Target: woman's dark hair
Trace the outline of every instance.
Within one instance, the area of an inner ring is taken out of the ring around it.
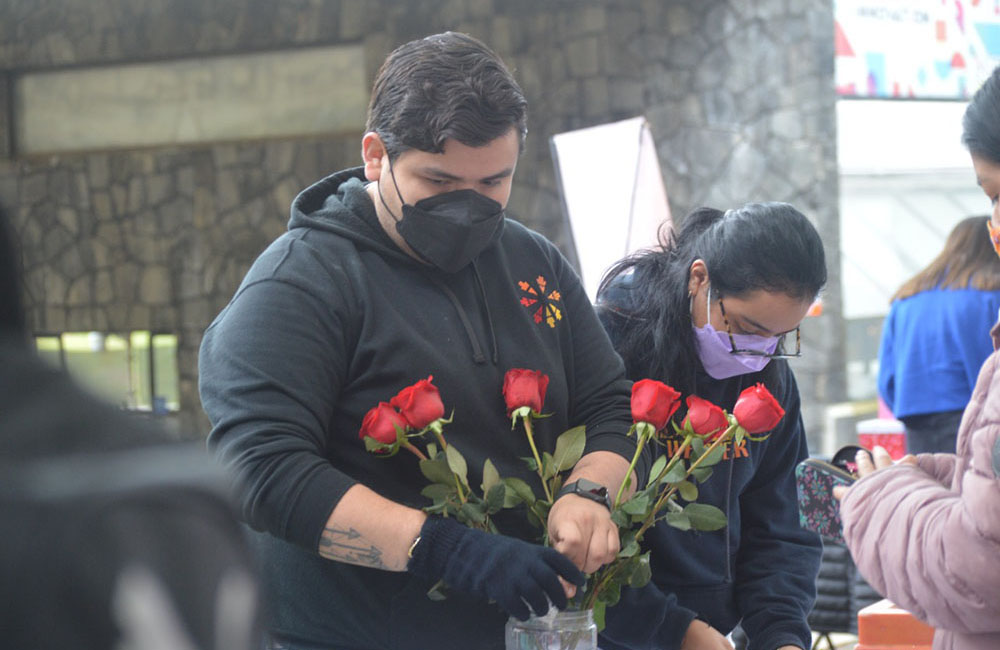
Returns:
[[[1000,66],[996,66],[990,76],[976,92],[967,106],[963,118],[963,130],[962,141],[970,152],[1000,165]]]
[[[618,319],[622,322],[615,347],[624,360],[630,378],[648,377],[664,381],[684,393],[693,393],[697,368],[701,367],[693,332],[688,284],[691,265],[696,259],[702,259],[707,268],[713,297],[742,296],[756,290],[781,293],[804,300],[813,300],[827,281],[824,249],[819,234],[807,218],[788,203],[749,203],[741,208],[724,212],[710,208],[699,208],[685,218],[679,232],[661,233],[661,247],[625,258],[612,267],[605,276],[598,292],[598,308],[604,321]],[[627,306],[624,312],[602,300],[620,288],[627,293],[622,301],[613,301]],[[631,282],[622,281],[630,272]],[[778,364],[770,363],[765,371],[773,368]]]
[[[889,302],[901,300],[918,293],[936,288],[949,289],[962,289],[971,288],[986,291],[1000,291],[1000,261],[986,232],[987,215],[966,218],[956,224],[948,236],[944,248],[930,264],[902,285]]]
[[[394,50],[383,63],[374,83],[368,111],[366,131],[378,133],[391,161],[408,149],[441,154],[446,140],[454,139],[470,147],[482,146],[516,128],[522,147],[527,130],[526,123],[527,102],[519,86],[499,56],[477,39],[461,33],[446,32],[406,43]]]
[[[20,255],[16,246],[12,225],[8,222],[5,211],[0,205],[0,336],[6,338],[25,339],[27,335],[25,316],[21,294],[22,289],[20,267]]]

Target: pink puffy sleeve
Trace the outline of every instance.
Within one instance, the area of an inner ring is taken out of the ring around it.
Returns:
[[[841,505],[845,540],[862,574],[874,588],[898,605],[936,627],[962,633],[1000,632],[1000,457],[1000,380],[995,353],[983,367],[959,436],[957,456],[950,460],[921,457],[917,466],[902,464],[880,470],[858,481],[848,492]],[[953,480],[944,480],[945,463],[953,466]]]

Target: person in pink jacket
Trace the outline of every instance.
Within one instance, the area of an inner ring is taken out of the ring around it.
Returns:
[[[885,449],[875,448],[874,461],[863,452],[858,457],[860,479],[851,487],[834,489],[840,499],[845,541],[863,576],[878,591],[895,603],[936,628],[933,650],[995,650],[1000,648],[1000,352],[994,352],[982,366],[971,399],[963,414],[955,454],[923,454],[905,457],[894,464]],[[963,141],[970,151],[979,184],[992,202],[992,216],[982,236],[989,235],[1000,255],[1000,66],[973,97],[963,119]],[[991,331],[995,350],[1000,346],[1000,321]]]

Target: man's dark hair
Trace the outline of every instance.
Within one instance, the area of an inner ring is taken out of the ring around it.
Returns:
[[[446,32],[406,43],[394,50],[384,62],[374,82],[365,130],[380,135],[390,161],[408,149],[441,154],[446,140],[454,139],[469,147],[482,146],[516,128],[522,147],[526,133],[526,100],[521,89],[500,57],[479,40],[462,33]]]

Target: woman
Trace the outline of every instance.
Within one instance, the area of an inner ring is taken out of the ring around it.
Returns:
[[[622,260],[608,272],[598,297],[598,312],[632,379],[651,378],[665,382],[686,395],[697,395],[731,412],[740,391],[762,381],[787,411],[782,421],[766,440],[728,447],[723,461],[700,489],[698,501],[715,505],[727,513],[728,528],[712,533],[681,531],[661,523],[646,534],[645,544],[651,551],[652,585],[641,591],[624,590],[624,605],[608,610],[603,648],[732,648],[723,636],[740,623],[754,649],[810,648],[811,634],[805,618],[812,607],[821,550],[820,537],[799,527],[794,468],[807,454],[796,381],[784,357],[799,355],[799,325],[827,279],[823,243],[809,220],[787,203],[762,203],[726,212],[704,207],[687,216],[680,231],[655,250]]]
[[[879,393],[894,414],[906,427],[907,452],[914,453],[954,452],[958,428],[981,366],[993,350],[985,329],[994,322],[1000,309],[1000,261],[983,231],[984,217],[970,217],[959,222],[949,234],[943,250],[929,265],[904,284],[891,299],[891,309],[883,327],[878,380]]]
[[[922,454],[893,464],[886,451],[876,448],[874,463],[859,455],[860,479],[849,489],[834,490],[840,499],[845,540],[862,574],[881,594],[935,627],[934,650],[993,650],[1000,647],[1000,568],[996,565],[1000,543],[1000,358],[995,351],[982,367],[958,432],[956,454]],[[1000,211],[997,199],[1000,194],[1000,66],[972,98],[963,118],[963,141],[969,149],[979,184],[994,205],[989,228],[994,247],[1000,255]],[[1000,322],[991,331],[995,349],[1000,341]]]

